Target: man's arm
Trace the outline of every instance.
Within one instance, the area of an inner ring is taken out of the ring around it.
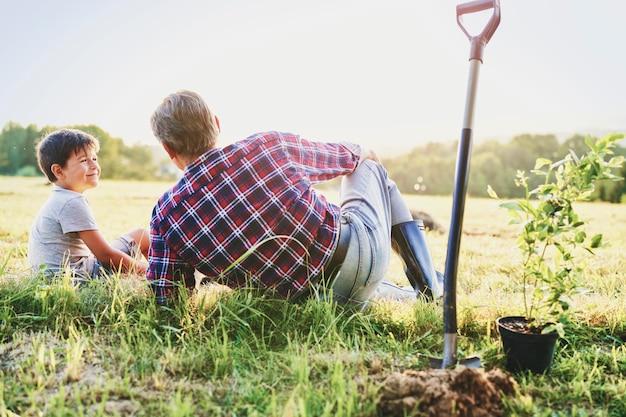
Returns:
[[[194,268],[190,265],[178,257],[177,253],[170,248],[159,231],[161,229],[152,221],[151,226],[150,247],[148,259],[149,263],[146,273],[146,277],[154,293],[157,304],[162,305],[166,305],[175,294],[181,280],[187,288],[192,288],[195,284]]]
[[[312,182],[316,183],[329,180],[342,175],[347,175],[354,171],[357,166],[361,152],[361,147],[357,144],[345,142],[327,143],[310,141],[299,136],[283,132],[280,136],[282,140],[282,145],[287,152],[290,159],[299,166]]]

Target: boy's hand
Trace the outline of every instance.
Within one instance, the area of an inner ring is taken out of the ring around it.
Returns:
[[[126,272],[145,273],[149,264],[144,261],[140,261],[135,259],[129,255],[111,246],[99,230],[87,230],[78,232],[78,236],[82,239],[90,250],[102,264],[110,268],[115,269],[122,267],[122,271]]]

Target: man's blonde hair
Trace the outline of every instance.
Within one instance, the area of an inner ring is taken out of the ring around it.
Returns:
[[[184,157],[197,157],[215,146],[219,132],[219,128],[214,115],[205,102],[197,93],[186,90],[181,90],[166,97],[151,116],[151,127],[156,138],[178,154]]]

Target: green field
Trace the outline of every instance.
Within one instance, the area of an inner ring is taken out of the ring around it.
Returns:
[[[41,416],[109,415],[172,416],[377,416],[381,387],[389,374],[428,367],[421,355],[441,356],[443,347],[442,305],[381,303],[362,313],[353,313],[313,300],[298,304],[256,296],[251,292],[209,288],[168,310],[156,307],[142,277],[122,277],[76,290],[65,278],[48,283],[30,273],[26,261],[28,232],[33,217],[52,189],[42,178],[0,178],[0,415]],[[577,296],[575,321],[566,328],[567,339],[560,340],[553,367],[548,375],[516,375],[518,392],[505,401],[504,415],[626,416],[626,260],[623,240],[626,235],[626,204],[579,203],[580,214],[589,221],[589,233],[603,233],[613,245],[588,260],[586,293]],[[494,200],[469,198],[466,205],[458,278],[459,356],[479,354],[485,371],[503,367],[502,353],[494,323],[497,316],[523,313],[519,284],[515,278],[521,267],[513,229],[508,224],[507,215]],[[152,206],[169,183],[102,181],[99,187],[86,193],[103,233],[110,239],[133,227],[148,226]],[[407,196],[411,207],[425,211],[448,229],[452,197]],[[428,234],[436,266],[443,270],[448,235],[444,232]],[[387,278],[406,285],[399,260],[394,257]]]

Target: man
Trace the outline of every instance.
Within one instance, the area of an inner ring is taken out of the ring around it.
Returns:
[[[413,219],[394,182],[390,180],[375,154],[354,144],[312,142],[290,133],[269,132],[257,134],[222,148],[216,146],[220,130],[219,121],[200,96],[192,91],[180,91],[166,97],[152,115],[151,122],[153,133],[178,168],[184,171],[183,178],[159,199],[152,213],[148,278],[160,303],[165,303],[179,281],[191,288],[194,284],[194,269],[206,276],[230,287],[253,286],[292,300],[313,294],[324,294],[330,289],[335,300],[342,304],[363,307],[370,298],[381,292],[399,298],[406,297],[406,291],[385,281],[384,292],[379,286],[384,280],[390,256],[390,234],[396,239],[407,268],[407,275],[416,290],[429,296],[441,296],[441,285],[433,266],[423,233]],[[343,175],[340,206],[331,203],[311,185]]]

